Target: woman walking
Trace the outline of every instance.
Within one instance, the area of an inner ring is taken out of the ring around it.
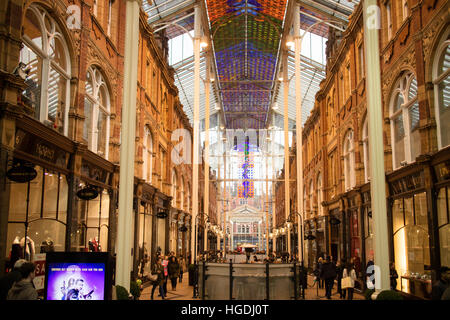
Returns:
[[[169,277],[171,281],[172,289],[174,291],[176,291],[177,280],[179,276],[180,272],[180,266],[175,256],[171,256],[169,261],[168,264],[168,271]]]
[[[152,267],[152,272],[150,272],[154,275],[158,275],[155,281],[153,281],[153,285],[151,295],[151,300],[153,300],[154,294],[154,292],[157,286],[159,286],[159,292],[161,296],[162,299],[165,299],[165,295],[163,287],[164,277],[163,273],[164,273],[161,257],[158,257],[155,263]]]
[[[343,271],[342,282],[343,280],[342,289],[346,290],[348,300],[352,300],[353,299],[353,295],[355,283],[356,278],[357,278],[353,263],[348,263],[346,267]],[[344,294],[344,300],[345,298],[345,292]]]
[[[180,255],[179,262],[180,268],[179,279],[179,283],[182,283],[183,275],[185,267],[185,261],[183,257],[181,256]]]
[[[166,256],[165,254],[164,258],[161,263],[163,267],[163,279],[164,277],[163,284],[163,288],[165,296],[167,296],[167,282],[169,277],[168,270],[168,262],[169,262],[167,254]]]

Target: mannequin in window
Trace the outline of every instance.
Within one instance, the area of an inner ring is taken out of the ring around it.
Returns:
[[[46,237],[48,238],[42,242],[40,250],[40,253],[54,252],[54,245],[53,241],[50,237]]]
[[[35,246],[34,242],[31,238],[27,236],[26,245],[25,242],[25,237],[24,237],[20,240],[20,244],[22,251],[25,246],[25,255],[24,259],[25,259],[28,261],[33,261],[33,260],[35,253]]]
[[[94,238],[92,241],[90,238],[89,243],[89,251],[92,252],[97,252],[101,251],[101,249],[100,245],[98,241],[98,237],[94,237]]]
[[[16,236],[12,244],[11,250],[10,253],[10,260],[8,268],[12,270],[14,265],[16,261],[23,258],[23,250],[20,245],[20,241],[18,236]]]

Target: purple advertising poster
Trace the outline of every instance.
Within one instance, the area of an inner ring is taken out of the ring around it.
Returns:
[[[48,267],[47,296],[47,300],[104,300],[105,278],[105,265],[102,263],[50,263]]]

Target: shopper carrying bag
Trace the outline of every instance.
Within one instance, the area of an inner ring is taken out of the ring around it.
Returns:
[[[345,300],[345,293],[348,293],[347,297],[348,301],[353,299],[353,294],[356,277],[356,273],[354,267],[352,263],[348,263],[347,267],[343,270],[343,276],[341,285],[343,290],[345,290],[344,297]]]

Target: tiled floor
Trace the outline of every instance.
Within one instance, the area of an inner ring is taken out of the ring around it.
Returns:
[[[193,300],[193,287],[188,285],[188,277],[186,272],[182,282],[177,284],[176,290],[171,290],[170,280],[167,286],[168,291],[167,296],[167,300]],[[151,296],[152,286],[145,287],[141,295],[140,300],[150,300]],[[161,297],[158,296],[159,292],[158,288],[156,288],[154,294],[154,300],[161,300]]]
[[[169,280],[167,288],[168,289],[167,300],[200,300],[193,298],[193,287],[188,285],[188,277],[186,273],[182,283],[178,283],[176,290],[177,291],[171,290],[171,285]],[[305,292],[305,300],[327,300],[325,296],[325,289],[317,289],[317,284],[318,283],[314,284],[313,277],[309,275],[308,280],[308,288]],[[141,295],[140,300],[150,300],[151,296],[152,286],[145,287]],[[335,282],[332,293],[332,300],[341,300],[337,291],[337,287]],[[364,298],[360,293],[354,292],[353,300],[364,300]],[[158,297],[158,288],[155,289],[154,298],[156,300],[161,300],[161,297]]]

